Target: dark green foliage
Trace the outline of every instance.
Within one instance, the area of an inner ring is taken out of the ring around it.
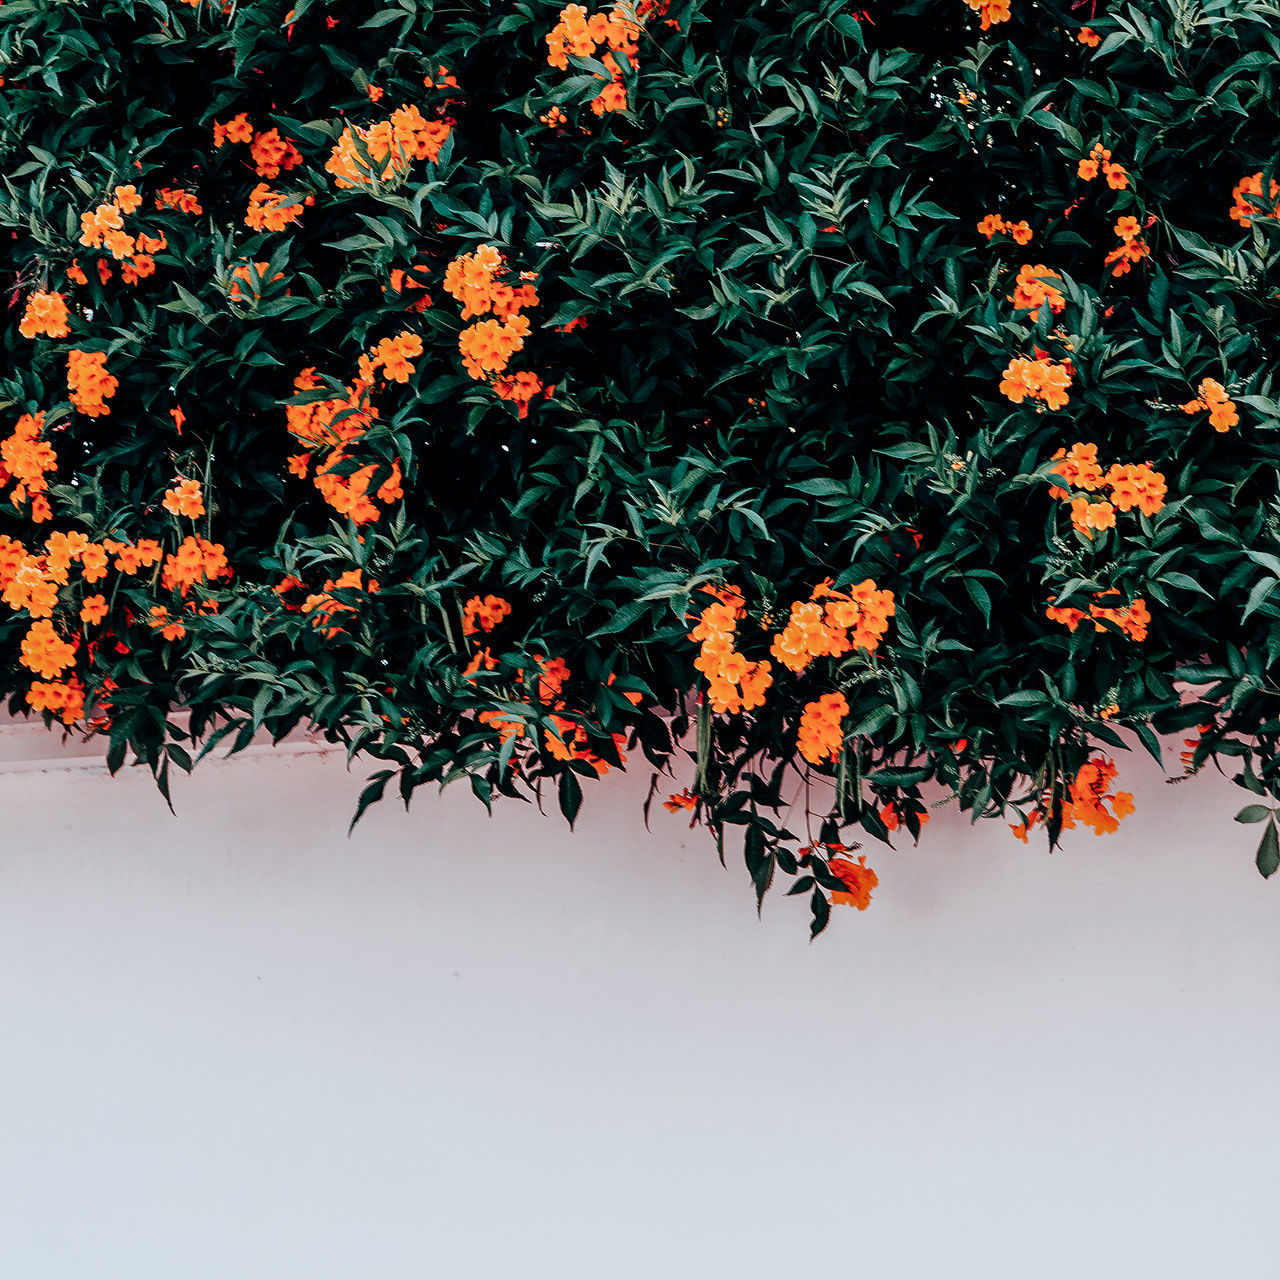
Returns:
[[[803,793],[816,816],[887,836],[879,810],[891,799],[918,835],[921,785],[938,784],[977,816],[1044,804],[1053,836],[1064,787],[1089,754],[1208,724],[1193,763],[1232,755],[1260,794],[1280,799],[1280,494],[1280,407],[1273,396],[1280,304],[1278,221],[1258,215],[1247,230],[1227,216],[1240,178],[1276,174],[1280,8],[1258,0],[1097,5],[1097,50],[1077,41],[1083,7],[1013,0],[1013,20],[983,33],[963,0],[896,0],[858,13],[830,0],[753,4],[677,0],[648,22],[625,82],[632,111],[595,115],[599,62],[551,68],[545,44],[559,5],[295,0],[188,5],[169,0],[7,0],[0,12],[0,228],[6,298],[0,432],[40,409],[59,457],[51,525],[32,526],[26,506],[0,507],[0,532],[37,547],[52,528],[175,545],[190,528],[158,505],[176,475],[207,479],[208,536],[225,546],[235,577],[202,593],[220,606],[171,643],[145,624],[152,605],[183,606],[147,575],[106,579],[112,614],[77,668],[91,694],[112,679],[112,763],[130,746],[158,770],[189,765],[172,712],[188,706],[196,746],[242,747],[261,728],[277,738],[306,722],[387,765],[362,800],[468,774],[485,802],[558,773],[559,805],[572,822],[582,796],[576,776],[547,751],[533,655],[563,656],[572,674],[563,696],[598,757],[617,762],[616,733],[661,767],[689,724],[696,647],[686,637],[705,583],[740,586],[752,619],[780,619],[823,578],[892,589],[898,610],[881,648],[778,677],[758,714],[706,717],[698,758],[703,814],[716,834],[744,825],[749,873],[761,898],[797,839],[767,818],[796,797],[795,728],[806,701],[840,688],[851,706],[843,760]],[[285,407],[301,369],[347,384],[363,351],[408,327],[426,343],[412,379],[377,395],[380,415],[349,465],[403,469],[405,498],[358,531],[289,471]],[[483,242],[538,279],[532,334],[512,364],[555,388],[522,418],[458,360],[459,307],[440,287],[446,264]],[[1109,462],[1151,462],[1169,485],[1164,509],[1086,538],[1048,492],[1051,456],[1080,440]],[[416,161],[403,184],[338,191],[323,166],[344,124],[378,121],[406,102],[454,124],[438,163]],[[256,233],[243,220],[256,175],[241,144],[213,149],[213,125],[239,113],[294,140],[305,161],[270,185],[315,202],[285,231]],[[130,181],[144,196],[137,226],[168,237],[151,279],[100,284],[78,218]],[[1044,413],[999,394],[1002,370],[1038,346],[1072,360],[1068,406]],[[377,594],[338,590],[343,630],[331,637],[271,590],[287,574],[313,592],[355,567],[381,584]],[[120,386],[108,416],[87,419],[66,405],[66,351],[104,351]],[[1143,598],[1153,616],[1147,640],[1047,619],[1047,600],[1084,609],[1096,595],[1109,605]],[[513,608],[486,641],[498,665],[467,681],[462,603],[492,592]],[[1030,262],[1060,273],[1067,308],[1033,323],[1010,302],[1015,272]],[[43,287],[65,292],[74,312],[70,339],[19,337],[22,300]],[[1241,418],[1226,434],[1179,410],[1206,377],[1225,385]],[[22,707],[32,674],[17,663],[27,615],[0,608],[6,691]],[[1138,218],[1152,255],[1119,278],[1104,264],[1121,214]],[[389,273],[425,262],[432,307],[409,313]],[[1126,189],[1076,176],[1095,142],[1128,170]],[[1033,228],[1026,248],[975,230],[992,211]],[[229,296],[232,266],[263,262],[258,301]],[[195,191],[201,215],[153,208],[161,187]],[[69,635],[85,593],[73,578],[56,618]],[[518,741],[477,720],[485,710],[525,724]],[[769,634],[746,621],[741,629],[753,658],[766,656]],[[827,922],[827,897],[814,885],[815,930]],[[88,286],[65,283],[73,257],[89,272]],[[459,87],[424,87],[443,65]],[[539,121],[557,103],[566,127]]]

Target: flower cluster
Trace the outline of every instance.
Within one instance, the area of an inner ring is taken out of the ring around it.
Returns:
[[[277,232],[301,218],[304,207],[314,204],[314,196],[308,195],[300,202],[285,203],[285,194],[273,191],[265,181],[253,187],[244,221],[252,230]]]
[[[87,247],[106,248],[117,261],[134,253],[135,239],[124,231],[124,215],[135,213],[141,201],[134,187],[130,185],[115,187],[112,201],[100,204],[94,210],[83,212],[80,217],[81,233],[79,243]]]
[[[8,499],[17,507],[30,498],[32,522],[40,523],[52,518],[52,511],[47,497],[48,485],[47,475],[57,469],[57,457],[52,445],[41,439],[44,423],[44,413],[33,414],[24,414],[19,417],[11,434],[0,442],[0,486],[14,482]]]
[[[1072,383],[1074,368],[1070,361],[1054,362],[1045,355],[1037,354],[1037,358],[1014,357],[1004,371],[999,391],[1015,404],[1020,404],[1027,398],[1041,402],[1051,410],[1061,409],[1069,402],[1068,389]]]
[[[288,458],[289,472],[303,479],[309,474],[315,451],[323,454],[316,466],[314,483],[326,503],[358,525],[378,520],[381,511],[368,494],[379,467],[372,463],[351,471],[347,465],[351,446],[364,435],[379,412],[370,400],[370,391],[379,373],[391,380],[405,383],[415,370],[410,358],[422,354],[421,338],[405,330],[395,338],[381,340],[372,351],[359,357],[360,376],[344,390],[345,394],[286,406],[287,430],[307,447],[307,451]],[[389,476],[375,489],[375,496],[386,505],[404,497],[399,459],[392,460]],[[294,380],[295,391],[303,395],[322,386],[312,367],[302,370]]]
[[[623,54],[633,69],[637,64],[639,26],[620,5],[607,14],[599,13],[589,16],[585,6],[571,3],[561,11],[558,23],[546,37],[549,65],[562,70],[569,69],[569,57],[594,58],[598,46],[607,45],[607,50],[601,54],[600,60],[610,73],[610,82],[589,104],[596,115],[625,110],[628,105],[622,71],[615,58],[616,53]]]
[[[1029,223],[1024,220],[1015,223],[1005,220],[1000,214],[986,214],[977,225],[978,230],[989,242],[996,234],[1008,234],[1018,245],[1027,245],[1034,236]]]
[[[196,519],[205,514],[205,507],[200,481],[180,478],[176,486],[166,491],[162,504],[165,510],[180,517]]]
[[[253,130],[246,113],[242,112],[228,120],[225,124],[215,121],[213,127],[215,149],[219,149],[227,142],[246,144],[253,140]]]
[[[982,30],[988,30],[992,25],[1011,20],[1011,0],[964,0],[969,8],[979,14],[981,21],[980,25]]]
[[[33,623],[22,643],[20,663],[44,679],[33,681],[25,699],[34,710],[55,712],[68,725],[83,717],[86,689],[77,675],[65,675],[80,651],[78,637],[64,638],[51,621],[58,607],[61,587],[74,590],[71,575],[72,565],[79,564],[81,582],[93,585],[106,577],[111,555],[120,553],[114,564],[117,571],[131,573],[158,562],[163,552],[156,541],[129,547],[106,538],[96,543],[81,531],[56,531],[46,538],[43,549],[29,552],[23,544],[8,537],[0,537],[0,589],[4,603],[14,612],[25,612]],[[107,600],[100,592],[85,596],[76,615],[82,624],[98,625],[107,615]]]
[[[381,339],[370,352],[361,355],[358,362],[359,380],[371,386],[380,374],[384,379],[403,384],[407,383],[417,367],[411,362],[422,355],[424,348],[421,336],[406,330],[393,337]]]
[[[843,743],[843,720],[851,710],[843,693],[833,692],[806,704],[799,725],[797,743],[800,753],[809,764],[817,765],[838,759]]]
[[[1072,830],[1079,824],[1090,828],[1099,836],[1117,831],[1120,821],[1134,811],[1133,794],[1126,792],[1110,793],[1110,788],[1119,773],[1113,761],[1097,755],[1085,763],[1069,785],[1067,796],[1061,800],[1061,830]],[[1010,826],[1012,833],[1026,844],[1029,831],[1046,818],[1044,801],[1029,814],[1025,823]]]
[[[1030,321],[1038,321],[1040,307],[1047,303],[1055,316],[1065,309],[1065,298],[1061,291],[1048,281],[1061,279],[1060,275],[1042,264],[1022,266],[1018,271],[1014,292],[1010,299],[1016,310],[1028,310]]]
[[[1104,473],[1098,461],[1096,445],[1076,442],[1070,450],[1060,449],[1054,455],[1055,464],[1050,471],[1062,479],[1069,488],[1052,485],[1050,496],[1070,502],[1072,523],[1077,530],[1091,539],[1093,530],[1103,530],[1115,527],[1115,511],[1127,512],[1136,509],[1150,518],[1162,509],[1167,489],[1164,474],[1152,470],[1150,464],[1114,464]],[[1109,489],[1109,500],[1091,500],[1087,495],[1105,489]],[[1085,490],[1085,494],[1071,494],[1071,489]]]
[[[128,259],[120,270],[125,283],[136,284],[139,279],[155,274],[153,254],[167,248],[167,241],[163,233],[154,237],[144,233],[130,234],[125,229],[124,217],[133,215],[141,206],[141,198],[133,185],[115,186],[112,200],[80,215],[81,234],[79,243],[87,247],[106,249],[114,260]],[[77,260],[67,272],[69,279],[81,284],[88,282]],[[98,275],[104,284],[111,278],[111,268],[105,259],[98,259]],[[157,198],[157,207],[165,207],[162,197],[186,197],[187,193],[162,191]],[[194,212],[200,212],[199,205],[195,203]]]
[[[888,621],[895,613],[894,597],[890,590],[877,588],[873,580],[868,579],[843,591],[832,590],[830,578],[813,588],[809,602],[793,602],[787,624],[773,639],[770,652],[784,666],[796,673],[803,671],[814,658],[822,656],[842,656],[856,649],[874,652],[888,628]]]
[[[1129,182],[1128,173],[1122,165],[1111,160],[1111,151],[1097,142],[1091,150],[1089,156],[1080,160],[1078,166],[1078,177],[1086,181],[1094,181],[1101,171],[1109,187],[1116,190],[1128,188]]]
[[[74,348],[68,355],[67,379],[71,403],[75,409],[86,416],[93,417],[107,415],[111,411],[106,401],[115,396],[119,381],[106,370],[106,353],[98,352],[89,353]]]
[[[1239,422],[1239,416],[1234,401],[1230,399],[1223,384],[1211,378],[1205,378],[1198,386],[1199,398],[1188,402],[1181,406],[1184,412],[1192,414],[1208,409],[1210,423],[1218,433],[1225,433]]]
[[[522,348],[531,327],[528,318],[520,314],[524,308],[539,305],[533,272],[522,275],[520,284],[513,285],[505,280],[506,268],[502,255],[491,246],[482,244],[472,253],[463,254],[449,263],[444,279],[444,289],[463,306],[461,318],[465,320],[487,315],[493,317],[463,329],[459,335],[459,349],[465,369],[473,379],[482,380],[505,371],[512,356]],[[529,389],[525,404],[542,388],[541,380],[531,373],[521,384]],[[505,395],[509,399],[519,399],[514,395]]]
[[[203,213],[203,209],[198,199],[193,193],[181,188],[161,188],[157,193],[155,199],[155,207],[159,210],[170,208],[187,214],[198,215]]]
[[[55,338],[69,337],[68,312],[64,296],[60,293],[37,291],[29,295],[19,327],[19,333],[25,338],[34,338],[40,334]]]
[[[31,671],[47,680],[57,677],[75,662],[75,646],[64,641],[55,631],[49,618],[34,621],[21,643],[20,663]]]
[[[1126,215],[1117,220],[1114,230],[1121,243],[1106,255],[1105,264],[1112,266],[1112,275],[1117,276],[1125,274],[1131,269],[1132,264],[1149,256],[1149,248],[1140,233],[1141,228],[1136,218]]]
[[[352,188],[382,182],[397,183],[404,179],[413,161],[425,159],[435,162],[452,129],[447,120],[428,121],[414,105],[403,105],[388,118],[365,128],[347,126],[339,137],[325,165],[338,188]]]
[[[294,168],[302,163],[303,157],[291,140],[283,137],[275,127],[255,134],[246,113],[241,112],[223,124],[215,121],[213,127],[215,149],[229,142],[250,145],[250,153],[258,176],[273,179],[279,176],[281,171]]]
[[[1140,642],[1147,638],[1150,615],[1144,600],[1139,597],[1126,606],[1114,608],[1097,604],[1096,600],[1103,597],[1095,597],[1095,602],[1090,604],[1087,612],[1071,607],[1055,607],[1052,601],[1046,608],[1046,617],[1065,626],[1073,633],[1079,624],[1087,619],[1093,619],[1096,632],[1106,632],[1109,628],[1103,623],[1110,622],[1120,629],[1128,638]]]
[[[379,583],[370,577],[366,579],[359,568],[345,571],[337,579],[326,580],[321,592],[309,594],[301,605],[301,612],[309,616],[312,623],[329,640],[342,633],[343,628],[333,622],[334,615],[341,612],[355,613],[356,605],[338,600],[331,593],[337,589],[371,595],[379,592]]]
[[[1280,219],[1280,202],[1276,202],[1280,192],[1280,183],[1273,179],[1269,185],[1269,201],[1274,203],[1268,208],[1268,201],[1264,200],[1262,188],[1263,173],[1259,172],[1240,180],[1232,190],[1233,204],[1228,215],[1245,228],[1251,226],[1253,217],[1262,216]]]
[[[191,587],[214,581],[220,577],[231,577],[231,572],[223,546],[198,537],[187,535],[174,553],[165,556],[161,578],[162,585],[166,591],[177,590],[184,597]]]
[[[740,591],[732,586],[702,588],[716,599],[704,608],[696,625],[690,633],[690,640],[700,644],[700,653],[693,666],[708,679],[708,697],[714,712],[734,714],[755,709],[764,705],[766,691],[772,684],[771,664],[765,659],[753,662],[737,651],[734,644],[737,623],[745,613],[745,603]]]
[[[471,636],[481,633],[491,633],[512,611],[512,607],[508,601],[495,595],[490,594],[483,597],[475,596],[468,600],[464,606],[462,621],[462,628],[464,635]]]

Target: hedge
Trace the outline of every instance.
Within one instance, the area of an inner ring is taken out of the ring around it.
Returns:
[[[1264,0],[1076,4],[1011,0],[645,2],[592,12],[575,5],[271,0],[7,0],[0,9],[0,212],[7,304],[0,402],[0,648],[9,709],[106,737],[112,769],[136,752],[162,786],[201,755],[312,724],[376,768],[359,804],[466,777],[480,798],[554,794],[572,823],[587,779],[640,758],[660,778],[692,756],[696,782],[664,803],[724,839],[735,827],[759,897],[780,871],[822,929],[833,903],[865,907],[876,880],[857,837],[918,836],[935,802],[1029,828],[1112,830],[1133,806],[1117,779],[1116,753],[1186,735],[1185,772],[1218,762],[1257,797],[1238,817],[1264,823],[1258,869],[1275,872],[1280,771],[1280,409],[1272,395],[1280,298],[1276,145],[1280,30]]]

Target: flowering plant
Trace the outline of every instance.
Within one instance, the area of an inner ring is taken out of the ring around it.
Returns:
[[[571,822],[590,778],[641,754],[659,775],[687,750],[697,778],[664,806],[741,840],[757,895],[781,872],[823,929],[833,903],[865,907],[877,880],[852,834],[918,836],[936,798],[1028,831],[1112,830],[1133,802],[1117,785],[1116,751],[1187,732],[1186,772],[1222,760],[1258,799],[1238,816],[1265,824],[1258,868],[1276,871],[1280,756],[1280,407],[1274,397],[1280,174],[1270,102],[1280,66],[1268,2],[1096,4],[1049,0],[901,0],[850,11],[837,0],[772,5],[646,0],[605,8],[386,0],[8,0],[0,10],[0,217],[8,310],[0,391],[0,644],[9,706],[108,738],[113,769],[132,748],[168,795],[169,769],[305,722],[379,765],[359,803],[466,776],[481,799],[553,789]]]

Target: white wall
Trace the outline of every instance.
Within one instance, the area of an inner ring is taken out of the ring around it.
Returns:
[[[1003,827],[934,819],[919,850],[872,851],[882,884],[868,913],[840,910],[828,936],[809,946],[803,904],[771,898],[759,924],[744,869],[721,869],[706,838],[657,808],[650,837],[638,819],[647,776],[589,790],[578,834],[522,805],[502,804],[494,821],[463,789],[372,810],[349,843],[344,832],[361,781],[332,756],[213,762],[174,789],[179,818],[170,818],[147,776],[72,772],[0,776],[5,832],[0,858],[0,1276],[22,1280],[487,1279],[714,1280],[807,1274],[885,1278],[1263,1278],[1280,1274],[1277,1228],[1280,898],[1251,868],[1253,830],[1230,823],[1242,797],[1216,777],[1167,788],[1138,759],[1123,762],[1140,810],[1114,838],[1079,837],[1058,855],[1019,845]]]

